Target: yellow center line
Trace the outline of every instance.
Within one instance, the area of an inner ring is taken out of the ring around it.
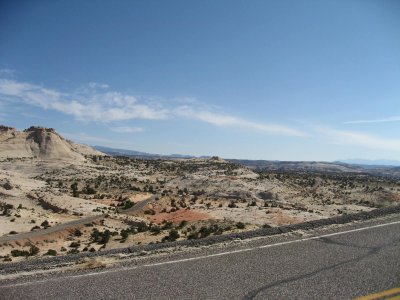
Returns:
[[[400,300],[400,288],[395,288],[393,289],[392,289],[384,291],[369,295],[357,298],[355,299],[358,300],[370,300],[381,299]],[[389,296],[395,296],[390,298]]]

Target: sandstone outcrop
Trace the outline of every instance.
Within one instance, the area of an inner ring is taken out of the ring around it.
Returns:
[[[102,153],[86,145],[81,145],[65,139],[52,128],[32,126],[22,131],[19,131],[14,128],[0,125],[0,158],[22,158],[26,157],[30,158],[49,159],[71,160],[82,161],[85,159],[84,155],[102,155]]]

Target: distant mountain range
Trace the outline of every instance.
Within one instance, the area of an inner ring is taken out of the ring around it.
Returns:
[[[246,166],[254,170],[272,172],[291,172],[331,174],[344,174],[342,173],[365,175],[386,176],[400,178],[400,166],[386,165],[360,164],[353,164],[336,161],[338,162],[298,161],[278,161],[256,160],[243,160],[227,159],[231,162]]]
[[[396,160],[387,160],[383,159],[377,160],[357,159],[348,159],[346,160],[338,160],[338,162],[341,162],[349,164],[358,165],[364,165],[383,166],[400,166],[400,161]]]
[[[101,146],[93,146],[93,148],[85,145],[81,145],[65,139],[52,128],[36,127],[33,126],[23,131],[18,131],[14,128],[5,126],[0,126],[0,158],[36,157],[42,159],[49,159],[76,160],[83,161],[86,155],[100,155],[105,154],[113,156],[126,156],[135,158],[150,159],[179,159],[202,158],[212,158],[209,156],[202,156],[198,157],[190,155],[174,154],[169,155],[157,154],[125,149],[119,149]],[[265,171],[290,172],[309,172],[332,173],[346,173],[369,174],[384,176],[393,176],[400,177],[400,161],[392,160],[377,160],[355,159],[340,160],[335,162],[289,161],[255,160],[233,159],[226,159],[226,161],[242,165],[254,170]]]
[[[133,150],[121,149],[107,147],[101,146],[93,146],[95,149],[106,154],[114,156],[123,156],[134,157],[151,159],[166,158],[172,159],[187,158],[185,159],[192,158],[210,158],[210,156],[202,156],[198,157],[190,155],[174,154],[166,155],[143,152]]]
[[[354,159],[342,160],[333,162],[303,161],[252,160],[238,159],[224,159],[227,161],[245,166],[255,170],[286,172],[308,172],[331,173],[348,173],[367,174],[385,176],[391,176],[400,177],[400,161],[390,160],[374,160]],[[92,146],[97,150],[109,155],[116,156],[127,156],[136,158],[151,159],[173,159],[206,158],[210,158],[210,156],[202,156],[198,157],[190,155],[174,154],[168,155],[154,154],[132,150],[118,149],[100,146]]]
[[[92,146],[97,150],[110,155],[115,155],[136,157],[147,158],[210,158],[210,156],[198,156],[178,154],[173,154],[167,155],[142,152],[134,150],[120,149],[101,146]],[[326,164],[334,165],[339,164],[339,165],[343,164],[366,166],[400,166],[400,161],[396,160],[388,160],[382,159],[378,160],[356,159],[344,159],[331,162],[323,162]],[[284,161],[258,160],[241,160],[231,159],[231,161],[236,162],[240,161],[245,162],[249,165],[269,165],[273,163],[284,163]],[[314,165],[318,162],[294,162],[294,161],[290,164],[301,163],[305,164],[305,163]],[[290,162],[286,162],[287,165]]]

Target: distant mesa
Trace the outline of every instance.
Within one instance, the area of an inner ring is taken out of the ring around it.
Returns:
[[[22,131],[19,131],[14,128],[2,125],[0,125],[0,158],[29,158],[50,159],[83,161],[86,155],[102,155],[104,154],[86,145],[81,145],[65,139],[54,130],[56,129],[37,126],[32,126]]]
[[[221,161],[222,159],[218,156],[213,156],[209,159],[216,161]]]

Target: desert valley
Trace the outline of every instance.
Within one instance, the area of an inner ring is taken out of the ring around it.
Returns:
[[[218,157],[202,158],[175,158],[112,156],[85,145],[81,145],[65,139],[52,128],[30,127],[22,132],[10,127],[0,126],[0,255],[2,263],[47,255],[68,255],[81,252],[96,252],[116,248],[154,243],[166,243],[178,240],[203,238],[210,236],[296,223],[363,211],[398,204],[400,200],[399,170],[394,167],[368,168],[340,163],[327,163],[226,160]]]

